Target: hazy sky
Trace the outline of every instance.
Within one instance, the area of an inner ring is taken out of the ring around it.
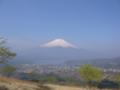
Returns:
[[[6,38],[12,43],[21,47],[37,46],[42,43],[57,38],[62,38],[77,45],[78,47],[83,48],[100,51],[105,51],[110,52],[108,51],[120,52],[120,0],[0,0],[0,35],[5,37]]]

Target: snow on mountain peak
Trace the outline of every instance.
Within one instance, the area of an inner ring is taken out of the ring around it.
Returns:
[[[76,46],[70,43],[69,43],[63,39],[56,39],[54,40],[49,42],[45,44],[41,45],[41,47],[56,47],[69,48],[76,48]]]

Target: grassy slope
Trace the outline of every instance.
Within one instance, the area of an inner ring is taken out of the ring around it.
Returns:
[[[88,88],[77,87],[71,86],[67,86],[57,85],[53,85],[49,84],[46,86],[51,87],[52,90],[101,90],[96,88],[90,88],[92,89]],[[114,90],[112,89],[101,89],[104,90]]]
[[[48,87],[46,87],[42,86],[36,83],[25,81],[13,79],[12,78],[0,77],[0,86],[0,90],[4,90],[2,89],[1,88],[1,87],[5,87],[9,89],[7,90],[50,90],[46,88]],[[5,88],[5,90],[6,90],[6,89]]]
[[[90,90],[90,89],[80,88],[81,87],[68,86],[56,85],[48,84],[44,86],[40,85],[40,84],[27,81],[18,80],[10,78],[2,77],[0,77],[0,90]],[[9,89],[1,89],[1,87],[6,87]],[[99,90],[97,89],[92,89],[93,90]],[[49,87],[51,88],[48,88]]]
[[[82,88],[77,87],[67,86],[56,85],[52,85],[48,84],[50,85],[46,85],[52,88],[54,90],[87,90]]]

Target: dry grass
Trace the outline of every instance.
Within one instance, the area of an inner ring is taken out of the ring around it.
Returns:
[[[77,87],[73,87],[69,86],[71,87],[67,86],[56,85],[52,85],[48,84],[50,85],[46,85],[52,88],[54,90],[85,90],[87,89]]]
[[[26,82],[28,81],[19,80],[12,78],[2,77],[4,76],[1,77],[0,75],[0,82],[7,83],[16,83],[14,82],[21,83]]]
[[[55,85],[48,84],[47,86],[51,87],[52,89],[53,90],[101,90],[96,88],[90,88],[92,89],[88,88],[77,87],[71,86],[67,86]],[[107,89],[101,89],[104,90],[109,90]],[[113,89],[112,88],[112,90],[113,90]]]
[[[41,86],[40,88],[40,85],[36,83],[26,81],[18,80],[12,78],[0,77],[0,84],[0,90],[3,90],[3,89],[1,89],[2,88],[6,88],[8,89],[4,89],[4,90],[46,90],[44,89],[48,90],[46,88],[48,87],[43,87]]]
[[[84,88],[80,87],[68,86],[56,85],[48,84],[44,85],[44,86],[40,84],[27,81],[17,80],[12,78],[0,77],[0,90],[99,90],[95,88],[89,89],[91,88]],[[107,88],[106,90],[108,90]]]

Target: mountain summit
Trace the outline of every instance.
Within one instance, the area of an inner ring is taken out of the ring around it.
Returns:
[[[41,45],[41,47],[48,47],[48,48],[52,47],[56,47],[69,48],[76,48],[76,46],[68,42],[63,39],[56,39],[54,40],[49,42],[45,44]]]

